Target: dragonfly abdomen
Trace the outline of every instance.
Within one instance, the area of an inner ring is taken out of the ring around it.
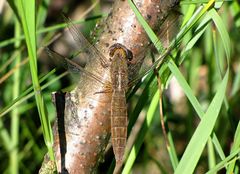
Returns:
[[[122,163],[124,153],[126,144],[127,134],[127,105],[126,101],[125,92],[124,90],[114,90],[112,95],[111,110],[111,127],[112,143],[113,149],[117,163]]]

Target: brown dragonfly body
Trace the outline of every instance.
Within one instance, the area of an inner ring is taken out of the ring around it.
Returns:
[[[89,72],[79,65],[71,60],[47,48],[46,49],[50,57],[51,57],[55,60],[60,61],[63,66],[64,64],[66,68],[71,71],[82,73],[93,79],[105,85],[104,91],[100,91],[95,94],[96,95],[104,93],[109,93],[112,95],[111,100],[111,115],[111,136],[113,149],[116,161],[118,166],[121,166],[123,161],[123,157],[125,149],[127,137],[127,127],[128,123],[127,118],[127,111],[126,94],[128,87],[128,63],[132,58],[132,52],[120,43],[116,43],[111,46],[109,50],[109,56],[111,57],[110,61],[106,59],[100,62],[104,62],[104,68],[109,71],[110,77],[110,81],[104,82],[99,75]],[[70,28],[70,31],[74,29],[74,33],[76,31],[74,28]]]
[[[112,58],[110,68],[110,72],[112,89],[111,112],[111,136],[113,149],[115,156],[115,157],[117,164],[121,164],[123,160],[123,157],[126,144],[127,134],[127,109],[126,96],[126,92],[128,88],[128,70],[127,63],[128,65],[128,60],[132,59],[132,55],[130,51],[126,49],[123,45],[119,44],[115,44],[110,47],[110,51],[109,55],[114,58]]]

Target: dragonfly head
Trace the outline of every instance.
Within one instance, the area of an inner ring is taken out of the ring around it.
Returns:
[[[116,43],[112,45],[109,49],[109,56],[112,57],[116,54],[120,54],[122,58],[124,58],[128,60],[129,63],[133,58],[133,56],[132,52],[123,45],[119,43]]]

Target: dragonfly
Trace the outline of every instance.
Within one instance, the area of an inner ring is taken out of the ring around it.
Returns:
[[[129,81],[128,71],[128,67],[132,60],[133,56],[132,52],[121,43],[115,43],[109,47],[109,55],[110,59],[107,59],[99,50],[89,43],[87,39],[83,35],[74,25],[68,17],[64,17],[65,21],[68,25],[68,28],[71,33],[73,38],[80,47],[77,55],[79,58],[84,57],[84,59],[92,59],[93,57],[98,60],[99,60],[102,67],[105,71],[108,71],[110,77],[109,80],[102,80],[101,76],[93,72],[89,71],[72,60],[68,58],[63,56],[47,47],[45,49],[49,56],[53,59],[61,62],[62,65],[71,72],[76,73],[80,73],[104,85],[103,91],[98,91],[95,95],[107,93],[112,95],[110,103],[111,109],[111,138],[113,150],[115,157],[117,166],[121,166],[123,164],[123,160],[127,139],[127,132],[128,120],[127,107],[126,94],[129,88],[133,86],[138,81],[148,72],[146,71],[135,78]],[[155,66],[156,66],[157,62],[154,63],[152,67],[147,70],[150,70]],[[161,60],[168,55],[167,54],[162,56],[159,60]]]

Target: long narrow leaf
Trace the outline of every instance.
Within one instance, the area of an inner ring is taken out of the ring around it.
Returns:
[[[38,111],[43,129],[43,132],[45,143],[47,146],[48,150],[51,160],[54,160],[53,150],[52,147],[53,143],[53,139],[51,127],[46,111],[46,107],[41,93],[41,89],[38,78],[37,71],[38,73],[37,64],[36,42],[36,31],[35,10],[35,5],[36,5],[34,0],[26,1],[22,0],[18,0],[17,2],[18,10],[23,28],[24,33],[28,50],[29,58],[30,68],[32,79],[33,86],[35,93],[35,98],[37,105]]]
[[[189,143],[185,151],[175,172],[175,174],[183,174],[181,173],[189,174],[193,173],[198,161],[210,135],[212,132],[216,121],[225,96],[226,89],[228,80],[229,71],[227,69],[227,71],[222,82],[219,87],[216,94],[209,107],[207,111],[204,115]],[[170,67],[173,73],[174,73],[177,68],[172,62],[170,66]]]

